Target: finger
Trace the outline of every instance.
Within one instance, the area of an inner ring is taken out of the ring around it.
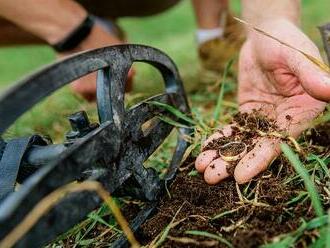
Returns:
[[[245,183],[249,181],[254,177],[263,171],[267,169],[268,165],[279,155],[280,149],[279,145],[281,140],[277,139],[265,138],[261,138],[256,144],[254,148],[247,154],[241,160],[236,167],[234,173],[235,180],[239,183]]]
[[[312,120],[316,118],[324,109],[327,103],[319,101],[305,93],[305,94],[294,96],[286,99],[277,107],[276,112],[278,113],[277,120],[277,125],[280,130],[284,130],[288,132],[292,137],[297,138],[304,130],[310,126]]]
[[[213,141],[218,139],[222,137],[229,137],[232,133],[232,128],[234,125],[233,123],[232,125],[228,125],[223,128],[210,136],[206,139],[202,146],[202,150],[203,149],[209,144]]]
[[[289,61],[289,65],[291,69],[298,78],[301,84],[305,91],[313,97],[319,100],[324,101],[330,101],[330,74],[321,69],[308,59],[301,54],[295,54]],[[317,49],[318,48],[311,49],[311,55],[320,61],[322,61],[322,59]]]
[[[208,150],[199,154],[197,158],[196,157],[195,166],[196,170],[200,173],[203,173],[207,167],[214,159],[218,157],[217,152],[216,150]]]
[[[229,166],[228,162],[225,161],[220,158],[213,160],[206,169],[204,173],[204,179],[206,182],[207,183],[211,185],[214,185],[218,183],[229,176],[230,175],[227,170],[228,165]]]

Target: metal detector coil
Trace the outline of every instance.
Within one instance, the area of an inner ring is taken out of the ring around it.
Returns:
[[[182,82],[175,64],[167,55],[157,49],[141,45],[119,45],[94,50],[78,54],[46,67],[22,80],[0,97],[0,136],[4,133],[20,116],[61,87],[85,75],[97,71],[97,106],[99,122],[91,124],[86,113],[80,111],[68,117],[73,129],[67,134],[67,140],[62,144],[53,144],[42,136],[37,134],[30,137],[7,140],[0,139],[0,179],[2,187],[0,191],[0,241],[18,225],[40,200],[58,188],[71,182],[95,180],[101,183],[106,190],[115,195],[127,195],[144,200],[146,204],[130,224],[134,232],[148,217],[157,205],[157,201],[164,192],[165,185],[173,180],[188,144],[184,137],[191,134],[191,128],[180,128],[176,147],[166,175],[161,180],[152,168],[143,168],[143,164],[149,157],[163,142],[173,129],[171,125],[154,117],[162,114],[182,122],[163,108],[147,103],[152,100],[173,106],[189,116],[190,112]],[[46,244],[84,219],[93,210],[101,204],[101,200],[94,192],[83,192],[70,195],[60,202],[49,212],[41,218],[25,236],[16,243],[16,247],[39,247]],[[159,70],[165,82],[165,93],[150,98],[128,109],[124,105],[124,91],[127,75],[132,63],[137,61],[150,64]],[[125,245],[125,238],[121,237],[114,243],[114,247],[121,247]],[[140,127],[147,121],[154,121],[147,132]],[[14,191],[14,185],[17,181],[21,184],[18,190]]]

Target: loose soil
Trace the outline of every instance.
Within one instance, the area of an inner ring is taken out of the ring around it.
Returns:
[[[181,168],[185,168],[176,178],[169,188],[169,194],[161,200],[157,213],[142,226],[137,238],[145,245],[157,239],[162,232],[170,223],[174,223],[161,247],[228,247],[223,243],[207,237],[188,234],[187,231],[192,230],[202,231],[220,235],[228,241],[235,247],[242,248],[250,248],[271,242],[277,235],[289,233],[297,229],[301,224],[301,219],[310,220],[315,216],[309,200],[290,203],[290,201],[302,191],[306,191],[303,184],[291,181],[284,183],[288,178],[294,174],[294,170],[285,158],[281,156],[274,161],[269,169],[246,185],[239,185],[239,191],[232,177],[214,186],[210,186],[205,183],[202,176],[190,172],[194,170],[194,158],[189,158]],[[233,128],[233,135],[229,138],[222,138],[211,143],[205,149],[216,149],[231,141],[236,140],[243,141],[250,151],[253,146],[252,139],[260,136],[259,130],[263,132],[270,132],[276,130],[276,125],[272,122],[261,116],[243,114],[235,116],[234,121],[240,125]],[[317,233],[311,231],[305,233],[296,247],[305,247],[316,237]],[[320,141],[310,134],[305,143],[314,144]],[[239,196],[242,191],[249,201],[242,201]],[[322,155],[329,151],[328,147],[322,147]]]
[[[235,183],[233,179],[229,179],[216,186],[210,186],[205,183],[202,176],[188,176],[189,172],[193,169],[193,165],[188,169],[179,174],[169,189],[170,195],[163,198],[158,209],[158,213],[142,226],[141,231],[139,235],[140,241],[146,244],[152,241],[172,220],[176,212],[181,208],[174,221],[183,221],[169,231],[170,238],[166,240],[163,247],[209,247],[208,243],[204,244],[201,242],[213,240],[208,238],[189,235],[184,232],[188,230],[193,230],[206,231],[215,234],[221,233],[225,239],[232,243],[234,247],[256,247],[269,241],[274,237],[280,234],[289,232],[296,229],[300,224],[300,217],[308,219],[314,216],[310,208],[309,203],[294,206],[289,213],[290,206],[286,204],[303,189],[292,185],[283,185],[282,181],[289,174],[293,173],[291,167],[280,167],[282,157],[272,165],[272,171],[264,173],[264,174],[250,183],[249,190],[252,200],[258,187],[258,202],[263,203],[259,206],[253,206],[252,204],[240,202]],[[195,240],[196,243],[185,244],[182,237],[188,237]],[[231,210],[231,212],[219,218],[213,219],[211,218]],[[217,241],[212,247],[228,247]],[[240,185],[240,189],[243,191],[245,187]]]
[[[272,163],[268,170],[247,184],[239,186],[239,191],[234,180],[229,178],[218,185],[210,186],[205,183],[201,175],[194,173],[194,157],[189,157],[182,166],[182,170],[168,189],[169,194],[165,195],[161,200],[155,215],[142,225],[136,236],[141,244],[147,245],[155,240],[159,240],[159,236],[170,223],[174,223],[160,247],[228,247],[223,243],[211,238],[187,234],[190,229],[220,235],[232,244],[236,248],[248,248],[257,247],[270,242],[279,235],[289,233],[296,230],[301,224],[301,218],[307,221],[315,217],[314,212],[309,200],[295,202],[290,202],[293,198],[298,196],[302,191],[306,191],[303,183],[295,181],[287,181],[295,174],[294,170],[285,158],[281,156]],[[239,126],[233,128],[233,134],[231,138],[223,138],[209,144],[208,149],[216,149],[234,139],[242,141],[247,145],[250,151],[253,146],[252,139],[260,136],[259,130],[269,132],[276,130],[276,124],[260,115],[256,119],[256,112],[253,116],[244,114],[235,116],[235,121]],[[302,136],[301,145],[304,150],[311,151],[322,157],[329,156],[330,152],[329,145],[329,139],[322,139],[330,131],[330,122],[309,130]],[[97,224],[85,238],[98,239],[97,247],[107,247],[116,238],[115,233],[103,225]],[[138,211],[140,203],[132,201],[121,210],[128,220],[132,220]],[[313,231],[306,231],[295,247],[306,247],[317,237],[318,233]],[[71,236],[60,243],[66,247],[73,247],[76,242]],[[324,182],[319,182],[317,186],[321,195],[326,195]],[[325,209],[330,208],[330,200],[322,202]],[[239,196],[241,192],[249,201],[241,201]],[[107,220],[106,216],[102,217]]]

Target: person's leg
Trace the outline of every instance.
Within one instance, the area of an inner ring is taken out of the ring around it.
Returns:
[[[87,11],[74,1],[64,0],[0,0],[0,17],[14,24],[20,28],[34,35],[50,44],[56,43],[64,38],[82,22],[87,15]]]
[[[237,23],[233,19],[230,13],[229,6],[229,0],[192,0],[193,7],[194,7],[197,25],[196,37],[197,39],[199,56],[203,68],[209,71],[222,72],[226,63],[235,56],[242,42],[243,31]]]
[[[23,1],[21,0],[0,0],[0,46],[23,44],[38,44],[47,42],[47,30],[41,30],[45,28],[53,32],[55,27],[55,33],[59,33],[58,29],[65,31],[73,25],[77,25],[77,19],[82,21],[82,16],[87,12],[97,16],[112,19],[125,16],[144,16],[151,15],[162,12],[178,3],[181,0],[166,0],[162,1],[146,0],[134,1],[136,0],[77,0],[78,4],[73,1],[63,1],[59,0],[53,1],[44,1],[40,2],[32,0]],[[40,20],[40,24],[35,22]],[[38,27],[37,30],[32,27]],[[44,16],[49,14],[49,17]]]
[[[0,18],[6,19],[0,23],[0,45],[9,44],[30,44],[34,42],[38,43],[43,42],[51,45],[57,43],[65,38],[83,22],[87,15],[88,11],[84,9],[81,5],[74,1],[66,0],[0,0]],[[79,43],[78,46],[71,50],[59,53],[57,57],[64,57],[73,53],[105,46],[122,43],[122,41],[112,34],[101,25],[96,23],[92,28],[88,36]],[[96,87],[95,84],[95,75],[89,75],[80,79],[73,84],[73,90],[87,99],[92,101],[95,96]]]
[[[180,0],[166,0],[162,1],[146,0],[134,1],[136,0],[79,0],[82,4],[72,0],[0,0],[0,45],[28,44],[41,43],[55,44],[69,35],[86,18],[87,13],[106,17],[111,19],[122,16],[142,16],[154,14],[169,8]],[[58,54],[59,57],[63,57],[73,53],[95,48],[122,43],[124,42],[118,38],[116,34],[109,32],[109,29],[99,22],[96,22],[88,36],[74,49]],[[95,75],[89,75],[72,83],[73,90],[84,97],[89,100],[94,100],[96,91]],[[127,83],[127,89],[131,89],[131,83]],[[131,70],[129,78],[131,79],[133,74]]]
[[[227,13],[228,11],[228,0],[192,0],[193,5],[196,17],[198,28],[203,29],[210,29],[217,28],[221,26],[221,20],[222,15]]]
[[[160,0],[162,1],[156,0],[77,0],[80,4],[86,8],[89,12],[97,16],[105,18],[109,18],[130,17],[139,17],[148,16],[160,13],[170,8],[181,1],[179,0]]]

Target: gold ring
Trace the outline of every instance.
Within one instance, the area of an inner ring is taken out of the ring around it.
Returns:
[[[219,155],[223,160],[228,162],[240,160],[247,152],[247,147],[245,143],[243,142],[230,142],[220,147],[218,150]]]

